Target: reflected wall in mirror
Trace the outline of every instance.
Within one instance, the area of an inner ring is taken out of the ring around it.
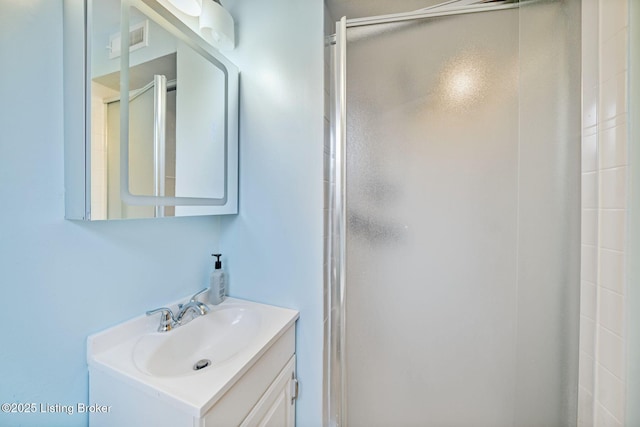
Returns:
[[[85,7],[86,61],[85,103],[85,182],[80,186],[72,179],[67,180],[67,218],[96,220],[237,213],[237,134],[238,70],[233,65],[155,0],[65,0],[65,56],[78,51],[68,39],[74,32],[67,34],[67,22],[83,16],[78,10]],[[65,159],[81,158],[75,153],[80,144],[74,141],[76,123],[70,116],[78,107],[68,103],[65,97]],[[83,199],[84,208],[80,216],[77,199]],[[71,190],[82,187],[84,197],[80,197]],[[66,96],[72,83],[65,85]],[[65,83],[70,81],[65,70]]]

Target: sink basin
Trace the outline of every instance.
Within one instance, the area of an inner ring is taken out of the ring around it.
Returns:
[[[293,337],[293,326],[298,317],[298,311],[229,297],[224,302],[216,306],[210,306],[210,312],[168,332],[157,332],[159,317],[142,315],[90,336],[87,341],[87,361],[94,383],[100,378],[112,378],[148,396],[153,396],[173,407],[200,418],[223,397],[227,391],[261,360],[262,356],[288,336]],[[188,300],[190,296],[185,297],[166,306],[176,312],[178,303]],[[113,390],[115,400],[121,394]],[[100,395],[93,397],[100,404]],[[194,370],[194,365],[201,369]]]
[[[209,368],[219,366],[233,357],[249,345],[258,333],[260,325],[260,316],[258,312],[248,307],[222,307],[206,315],[197,317],[184,325],[167,332],[153,332],[142,336],[135,345],[133,349],[133,359],[136,366],[139,370],[149,375],[164,377],[201,374]]]

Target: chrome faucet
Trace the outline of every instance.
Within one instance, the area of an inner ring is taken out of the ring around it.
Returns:
[[[179,312],[175,320],[181,325],[184,317],[190,310],[195,314],[195,317],[207,314],[209,311],[209,307],[205,304],[199,301],[197,301],[197,297],[209,289],[205,288],[193,295],[189,301],[185,305],[181,304],[178,306]]]
[[[160,320],[160,324],[158,328],[158,332],[165,332],[187,323],[194,318],[199,316],[206,315],[210,310],[207,305],[197,300],[197,297],[209,289],[205,288],[193,295],[187,303],[178,305],[179,312],[176,317],[171,309],[164,307],[152,310],[146,312],[146,315],[149,316],[154,314],[161,313]],[[193,312],[193,317],[187,317],[185,321],[185,315],[189,312]]]

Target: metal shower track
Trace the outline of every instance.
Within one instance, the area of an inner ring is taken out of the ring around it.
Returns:
[[[479,12],[484,12],[517,8],[524,2],[499,2],[480,2],[477,0],[456,0],[452,1],[448,1],[426,8],[408,12],[367,17],[347,19],[346,24],[347,28],[379,24],[390,23],[421,19]]]

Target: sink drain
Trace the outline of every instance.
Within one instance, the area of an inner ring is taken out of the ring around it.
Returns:
[[[205,368],[211,365],[211,361],[207,359],[202,359],[198,361],[193,365],[193,370],[197,371]]]

